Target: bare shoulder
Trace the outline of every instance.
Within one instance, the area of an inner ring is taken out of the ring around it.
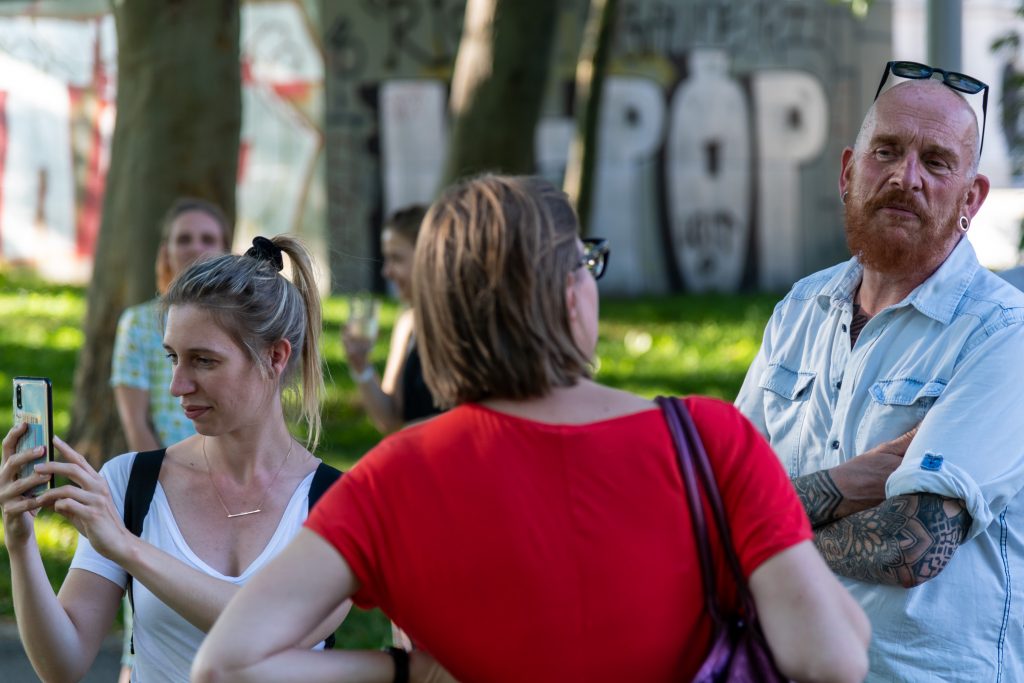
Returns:
[[[653,401],[637,395],[630,392],[594,383],[596,395],[606,402],[609,409],[622,415],[649,410],[657,407]]]
[[[182,441],[167,447],[159,478],[161,485],[166,489],[182,488],[187,489],[193,488],[199,480],[205,481],[206,471],[199,440],[195,437],[191,437]]]

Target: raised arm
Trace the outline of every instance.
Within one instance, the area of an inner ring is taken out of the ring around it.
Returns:
[[[14,454],[15,442],[24,433],[25,425],[19,425],[10,431],[3,441],[3,463],[0,467],[0,504],[3,512],[4,540],[9,554],[14,610],[23,647],[40,679],[47,681],[78,681],[86,674],[115,618],[123,589],[109,581],[89,572],[73,570],[65,580],[58,599],[47,577],[34,532],[34,520],[41,501],[22,495],[31,488],[49,478],[41,474],[21,479],[16,478],[21,466],[40,455],[34,451]]]
[[[862,682],[867,672],[867,647],[870,640],[870,626],[863,612],[829,570],[810,542],[803,542],[768,559],[751,574],[749,583],[768,644],[782,673],[795,681],[813,681],[825,683]]]
[[[863,581],[909,588],[919,585],[937,576],[946,566],[956,550],[964,540],[971,525],[971,517],[960,500],[921,493],[896,496],[871,509],[856,513],[817,530],[814,543],[831,569],[838,574]]]
[[[392,332],[388,356],[383,379],[378,379],[369,360],[369,356],[372,346],[343,332],[342,341],[351,370],[359,392],[362,404],[368,416],[378,430],[384,435],[398,430],[403,426],[401,397],[400,374],[405,361],[412,332],[413,319],[411,311],[405,311],[397,320]],[[368,371],[365,376],[361,376],[364,371]]]
[[[51,463],[41,467],[42,471],[66,477],[78,486],[61,486],[40,496],[38,504],[49,505],[72,522],[98,553],[116,563],[135,579],[143,584],[159,599],[200,630],[208,631],[228,602],[239,589],[236,585],[212,577],[192,568],[128,531],[112,499],[105,478],[91,468],[84,458],[56,436],[53,442],[67,462]],[[312,646],[334,630],[347,613],[347,605],[331,616],[333,621],[322,623],[305,635],[304,644]]]

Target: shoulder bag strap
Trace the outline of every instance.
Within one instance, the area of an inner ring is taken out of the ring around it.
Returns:
[[[692,417],[681,400],[677,399],[671,401],[678,416],[689,444],[693,462],[700,477],[711,507],[713,516],[721,538],[726,560],[737,587],[740,603],[748,619],[755,613],[754,601],[735,550],[730,527],[721,496],[709,459]]]
[[[688,440],[685,435],[683,425],[673,405],[673,400],[660,396],[655,399],[663,413],[674,444],[679,468],[690,514],[701,569],[704,592],[704,604],[710,616],[717,626],[724,627],[726,623],[720,608],[717,592],[708,533],[708,528]]]

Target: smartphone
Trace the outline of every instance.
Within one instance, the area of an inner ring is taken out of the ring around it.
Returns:
[[[19,477],[31,476],[34,472],[34,465],[53,460],[52,399],[51,381],[47,378],[29,377],[15,377],[13,381],[14,385],[14,423],[26,422],[28,426],[27,432],[20,438],[15,448],[16,454],[40,446],[46,446],[46,454],[22,467]],[[34,496],[39,495],[52,485],[52,477],[50,481],[33,488],[25,495]]]

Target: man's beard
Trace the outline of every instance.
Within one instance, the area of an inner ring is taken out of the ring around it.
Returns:
[[[876,198],[857,204],[851,199],[845,205],[846,240],[849,250],[866,267],[881,273],[901,275],[936,268],[949,253],[949,233],[956,230],[955,215],[936,216],[928,212],[915,198],[896,189]],[[920,218],[919,222],[909,217],[901,224],[892,222],[894,217],[876,217],[877,211],[885,206],[897,206],[914,212]]]

